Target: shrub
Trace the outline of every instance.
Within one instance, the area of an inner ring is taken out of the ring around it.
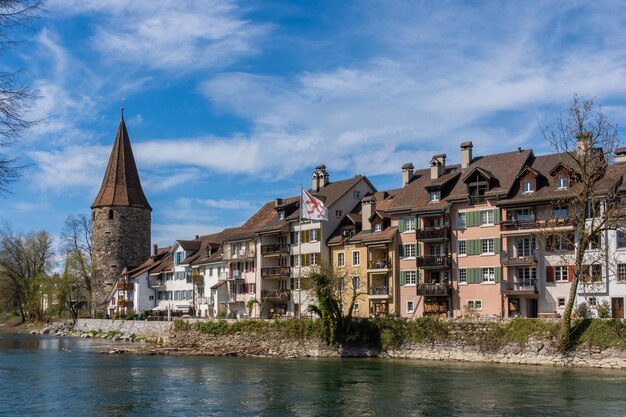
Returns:
[[[609,303],[605,300],[604,299],[601,303],[596,306],[596,311],[599,318],[609,318],[610,316],[610,310]]]
[[[586,302],[582,302],[581,304],[577,305],[575,311],[576,317],[584,319],[591,318],[591,312]]]

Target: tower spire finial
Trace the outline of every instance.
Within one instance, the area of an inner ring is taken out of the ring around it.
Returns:
[[[120,107],[121,115],[121,120],[124,121],[124,107],[122,107],[124,106]]]

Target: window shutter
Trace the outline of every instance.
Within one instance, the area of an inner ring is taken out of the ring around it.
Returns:
[[[402,286],[406,284],[406,272],[404,271],[400,271],[400,285]]]
[[[494,241],[494,252],[497,254],[499,254],[501,250],[501,238],[495,238]]]
[[[481,244],[480,239],[474,239],[476,240],[472,240],[468,241],[469,256],[470,255],[476,255],[480,254],[481,248]]]
[[[475,275],[476,271],[475,268],[468,268],[466,273],[467,275],[467,283],[469,284],[473,284],[475,280]]]
[[[546,266],[546,282],[553,282],[555,281],[554,272],[554,267],[552,266]]]
[[[567,269],[568,271],[568,282],[572,282],[575,275],[575,270],[576,272],[575,265],[568,265]]]
[[[403,244],[400,244],[398,250],[400,259],[404,258],[405,255],[404,246]]]
[[[467,212],[466,216],[467,224],[468,227],[472,227],[479,226],[480,224],[480,212],[476,211],[472,212]]]
[[[500,283],[502,278],[502,268],[500,267],[496,267],[495,270],[495,281],[496,283]]]
[[[400,233],[404,232],[405,230],[405,223],[404,219],[399,219],[398,222],[398,228]]]
[[[248,291],[248,285],[249,284],[245,283],[243,285],[243,293],[247,293]]]
[[[494,224],[500,224],[501,220],[500,214],[500,210],[498,209],[494,209],[493,212]]]

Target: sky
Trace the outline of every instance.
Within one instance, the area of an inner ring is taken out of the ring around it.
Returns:
[[[241,224],[268,200],[297,195],[300,184],[309,187],[314,166],[325,163],[332,181],[365,174],[379,190],[400,187],[403,163],[426,168],[433,154],[446,153],[450,164],[460,162],[460,143],[471,139],[475,156],[532,147],[537,155],[551,152],[538,126],[555,122],[571,103],[575,93],[594,100],[619,127],[626,124],[626,13],[620,2],[481,1],[283,1],[241,2],[226,0],[177,1],[161,0],[46,0],[46,11],[27,32],[17,34],[23,43],[1,56],[0,70],[22,70],[22,81],[38,90],[40,96],[26,117],[44,122],[25,133],[21,142],[7,151],[28,166],[23,177],[0,202],[0,221],[23,233],[44,229],[58,237],[67,215],[88,213],[100,186],[120,118],[122,107],[145,193],[152,207],[152,238],[159,246]]]

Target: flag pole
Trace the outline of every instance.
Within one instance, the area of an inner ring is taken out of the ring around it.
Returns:
[[[298,318],[301,318],[301,313],[302,308],[301,299],[301,265],[302,261],[301,252],[301,239],[302,241],[301,227],[303,203],[302,199],[303,189],[302,185],[300,183],[300,200],[298,222],[298,267]]]

